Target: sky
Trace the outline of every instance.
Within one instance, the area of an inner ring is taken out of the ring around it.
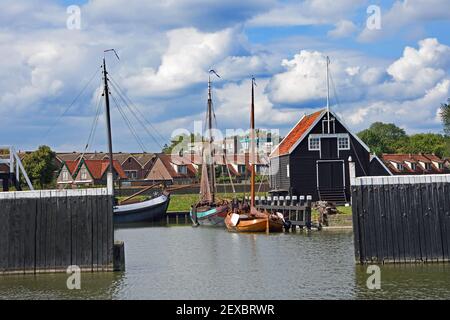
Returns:
[[[213,79],[213,99],[218,129],[248,129],[252,75],[256,78],[255,101],[257,128],[278,129],[283,136],[305,114],[321,109],[326,105],[326,56],[330,56],[330,107],[354,131],[365,129],[376,121],[394,123],[412,134],[422,132],[443,132],[438,109],[450,96],[450,0],[405,0],[401,1],[367,0],[230,0],[224,1],[202,0],[168,0],[152,1],[124,0],[1,0],[0,7],[0,145],[13,145],[22,150],[30,150],[44,144],[59,152],[83,151],[89,140],[88,151],[105,150],[106,133],[102,101],[100,68],[105,49],[114,48],[120,57],[118,61],[112,53],[105,54],[111,78],[121,89],[111,88],[114,150],[126,152],[157,152],[176,133],[193,130],[195,121],[204,121],[206,108],[208,69],[215,69],[221,77]],[[121,95],[128,97],[133,113],[121,99]],[[127,121],[141,140],[136,139]],[[98,125],[93,127],[98,110]]]

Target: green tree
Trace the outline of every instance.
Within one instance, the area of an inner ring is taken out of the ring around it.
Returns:
[[[447,144],[446,137],[440,134],[428,133],[421,133],[410,136],[408,144],[398,150],[404,153],[413,153],[415,154],[420,153],[435,154],[440,157],[444,156],[446,153]]]
[[[440,113],[444,128],[444,131],[447,136],[450,136],[450,99],[449,97],[446,104],[441,104]]]
[[[403,129],[398,127],[394,124],[388,124],[380,122],[374,122],[369,128],[358,133],[358,136],[368,145],[372,152],[378,155],[385,153],[396,153],[403,146],[408,144],[409,137],[408,137]]]
[[[34,187],[41,189],[48,185],[52,183],[54,179],[54,173],[57,168],[55,164],[55,154],[50,147],[46,146],[40,146],[36,151],[26,154],[22,161],[25,169]]]

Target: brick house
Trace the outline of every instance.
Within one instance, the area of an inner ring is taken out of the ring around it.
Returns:
[[[58,175],[57,182],[58,186],[63,187],[69,185],[80,185],[87,186],[106,185],[107,181],[107,174],[110,165],[108,159],[104,160],[88,160],[82,159],[80,160],[69,160],[64,162]],[[114,180],[122,179],[126,179],[126,175],[118,161],[114,159],[113,163],[114,171]]]
[[[382,154],[382,160],[393,175],[413,175],[436,174],[450,174],[450,168],[446,167],[444,160],[435,155],[431,154]]]

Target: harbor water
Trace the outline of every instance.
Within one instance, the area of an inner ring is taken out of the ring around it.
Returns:
[[[193,228],[189,226],[142,226],[134,228],[119,229],[115,231],[115,239],[125,241],[126,271],[122,273],[82,273],[80,290],[68,290],[66,284],[68,274],[16,275],[0,277],[0,299],[222,299],[450,299],[450,264],[410,265],[381,265],[381,290],[367,289],[367,266],[354,265],[353,236],[351,231],[331,231],[272,234],[235,234],[219,228]]]

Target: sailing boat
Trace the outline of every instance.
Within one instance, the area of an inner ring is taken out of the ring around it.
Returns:
[[[113,221],[117,224],[122,223],[147,222],[160,221],[164,216],[167,210],[170,200],[170,194],[164,191],[160,195],[152,199],[145,201],[131,204],[119,205],[115,205],[113,208],[114,216]],[[108,179],[112,186],[112,190],[111,191],[114,199],[113,162],[112,139],[110,113],[110,105],[109,96],[110,94],[108,82],[108,73],[106,67],[106,60],[104,56],[103,61],[104,92],[106,111],[107,137],[108,142],[109,162],[109,172]],[[110,50],[106,50],[105,53],[109,51],[116,51],[112,49]]]
[[[211,74],[215,74],[218,78],[220,76],[213,70],[209,70],[208,89],[208,93],[207,114],[209,134],[208,147],[202,149],[202,157],[200,191],[200,198],[198,202],[191,207],[190,216],[192,221],[195,226],[201,225],[208,226],[224,226],[224,220],[230,206],[227,200],[216,200],[216,189],[214,157],[214,152],[212,146],[213,142],[212,127],[213,112],[212,105],[211,82]]]
[[[232,210],[228,212],[225,221],[226,226],[229,231],[240,232],[281,232],[283,229],[284,219],[280,216],[276,214],[272,214],[266,211],[262,212],[255,207],[255,165],[256,159],[255,142],[256,138],[254,134],[255,132],[254,107],[254,93],[255,79],[252,77],[252,91],[250,135],[251,163],[251,179],[250,204],[246,203],[245,202],[237,206],[233,206]]]

